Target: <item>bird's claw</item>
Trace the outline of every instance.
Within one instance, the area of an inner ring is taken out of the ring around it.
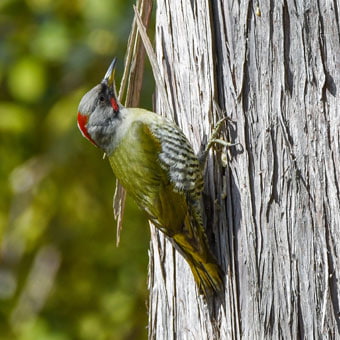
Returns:
[[[231,143],[226,141],[222,139],[217,138],[220,133],[221,128],[223,123],[230,118],[224,117],[218,121],[215,126],[210,137],[208,142],[204,148],[202,146],[202,152],[201,150],[198,156],[198,157],[200,164],[204,167],[210,148],[215,144],[219,144],[227,148],[233,146],[240,144],[238,143]]]

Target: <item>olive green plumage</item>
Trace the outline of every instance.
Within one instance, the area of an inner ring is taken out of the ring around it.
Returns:
[[[207,296],[210,292],[216,292],[222,289],[222,272],[209,247],[202,220],[202,209],[201,205],[203,185],[203,178],[198,160],[185,136],[178,127],[164,118],[152,112],[135,108],[125,108],[117,101],[114,85],[114,69],[115,61],[113,61],[101,83],[85,94],[80,103],[78,113],[78,126],[84,136],[108,155],[111,166],[117,178],[152,222],[171,240],[173,245],[184,257],[190,266],[200,292]]]
[[[129,109],[129,120],[131,124],[121,141],[109,157],[109,161],[116,176],[127,191],[147,214],[150,220],[171,239],[174,246],[185,258],[190,266],[200,291],[206,295],[211,291],[217,291],[221,289],[222,282],[220,269],[209,248],[202,221],[201,210],[201,194],[203,187],[203,180],[199,163],[184,135],[177,127],[154,113],[139,109]]]

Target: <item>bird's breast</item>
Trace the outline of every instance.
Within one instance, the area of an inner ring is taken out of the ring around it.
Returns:
[[[134,122],[124,136],[115,150],[109,157],[110,163],[117,178],[140,207],[148,213],[150,219],[157,220],[160,225],[164,225],[170,221],[174,227],[181,224],[187,209],[184,195],[174,191],[173,186],[170,182],[169,175],[165,169],[160,166],[159,155],[161,151],[161,147],[148,132],[147,126],[141,122]]]

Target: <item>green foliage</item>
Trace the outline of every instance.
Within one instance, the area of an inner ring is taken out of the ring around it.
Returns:
[[[80,99],[87,90],[100,81],[113,57],[118,56],[117,78],[122,74],[124,54],[133,17],[132,0],[1,0],[0,6],[0,148],[0,339],[38,340],[101,339],[146,339],[147,312],[146,307],[147,251],[149,236],[147,222],[132,202],[128,199],[120,247],[115,248],[115,224],[112,211],[112,202],[115,180],[107,160],[102,160],[102,153],[83,138],[76,126],[77,107]],[[147,88],[142,97],[149,99],[141,105],[150,109],[151,91]]]

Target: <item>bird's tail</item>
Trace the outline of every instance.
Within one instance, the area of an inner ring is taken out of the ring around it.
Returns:
[[[205,263],[201,262],[197,263],[196,261],[192,263],[189,259],[188,262],[191,269],[196,283],[198,287],[200,293],[206,296],[208,296],[214,293],[218,293],[222,291],[223,287],[223,272],[219,265],[215,262]]]
[[[174,235],[172,238],[175,243],[175,247],[179,250],[189,264],[200,293],[206,296],[206,297],[214,293],[217,293],[223,290],[223,280],[224,274],[215,257],[211,251],[209,246],[207,237],[202,223],[191,215],[190,222],[188,217],[186,220],[182,232]]]

